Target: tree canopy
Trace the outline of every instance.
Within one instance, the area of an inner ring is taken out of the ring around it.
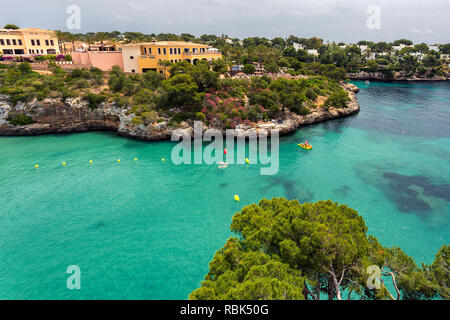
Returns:
[[[439,297],[448,299],[449,246],[444,245],[439,251],[433,264],[417,266],[412,258],[397,247],[389,248],[382,246],[377,239],[367,234],[368,230],[363,219],[355,209],[328,200],[301,204],[296,200],[289,201],[283,198],[275,198],[271,200],[264,199],[259,202],[245,207],[232,218],[231,230],[238,236],[229,239],[224,247],[217,252],[210,264],[209,272],[199,288],[190,294],[189,299],[320,299],[322,292],[330,299],[428,299]],[[369,266],[376,266],[381,272],[380,289],[368,287],[371,274],[368,270]],[[396,290],[393,294],[385,284],[388,280]]]

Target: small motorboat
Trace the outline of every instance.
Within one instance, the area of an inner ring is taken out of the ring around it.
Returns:
[[[302,144],[298,144],[298,146],[300,146],[302,148],[309,150],[313,148],[312,145],[305,145],[303,142]]]

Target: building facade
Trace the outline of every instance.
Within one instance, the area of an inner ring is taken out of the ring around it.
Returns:
[[[31,55],[54,54],[59,54],[59,49],[58,40],[53,31],[36,28],[28,28],[24,29],[19,29],[15,30],[7,29],[0,29],[0,54],[5,55]]]
[[[175,63],[182,61],[186,61],[195,65],[200,60],[212,61],[212,60],[221,58],[223,54],[212,48],[208,48],[208,45],[187,42],[167,41],[162,42],[153,42],[147,43],[129,44],[122,47],[122,51],[124,62],[124,72],[132,72],[141,73],[149,71],[154,71],[168,75],[168,68],[159,64],[163,61],[168,61]]]

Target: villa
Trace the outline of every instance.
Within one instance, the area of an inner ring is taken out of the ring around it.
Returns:
[[[143,73],[151,70],[168,75],[168,69],[160,64],[163,61],[169,61],[173,63],[184,61],[195,64],[200,60],[210,61],[221,58],[222,54],[213,48],[209,48],[208,45],[188,42],[170,41],[164,41],[162,42],[135,43],[122,46],[123,62],[125,72],[136,73]]]
[[[49,54],[59,54],[60,52],[57,37],[53,31],[36,28],[26,28],[24,29],[0,29],[0,54],[7,55],[26,55]]]

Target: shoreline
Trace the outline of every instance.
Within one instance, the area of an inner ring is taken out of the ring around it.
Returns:
[[[395,74],[393,77],[387,78],[384,73],[380,72],[360,72],[358,73],[347,73],[347,76],[350,81],[358,80],[363,81],[369,80],[370,81],[393,82],[400,82],[398,81],[406,82],[410,82],[421,81],[425,82],[436,81],[440,82],[443,81],[448,81],[450,80],[449,76],[434,76],[430,78],[424,77],[408,76],[410,77],[404,75],[400,73]]]
[[[193,134],[193,126],[186,122],[182,122],[177,126],[169,126],[167,122],[155,123],[147,126],[143,125],[137,126],[131,123],[131,116],[126,114],[124,110],[110,104],[105,103],[98,108],[93,110],[89,109],[86,103],[79,98],[69,99],[65,102],[55,99],[46,99],[40,102],[36,101],[28,103],[19,103],[15,106],[10,105],[6,96],[0,96],[0,136],[30,136],[48,134],[71,133],[93,131],[109,131],[124,137],[138,140],[151,141],[170,140],[174,131]],[[270,136],[271,130],[279,130],[279,136],[293,133],[301,127],[316,124],[324,121],[346,117],[357,113],[360,109],[356,94],[360,89],[349,83],[342,83],[341,86],[348,92],[350,99],[346,108],[333,108],[327,109],[320,107],[314,109],[307,115],[303,116],[286,111],[283,117],[270,122],[257,122],[252,125],[240,124],[235,128],[237,136],[244,136],[254,129],[258,135],[259,130],[266,130]],[[36,122],[31,124],[14,126],[6,121],[9,111],[17,111],[24,110],[33,117]],[[220,129],[224,135],[226,130],[203,125],[203,132],[209,129]]]

